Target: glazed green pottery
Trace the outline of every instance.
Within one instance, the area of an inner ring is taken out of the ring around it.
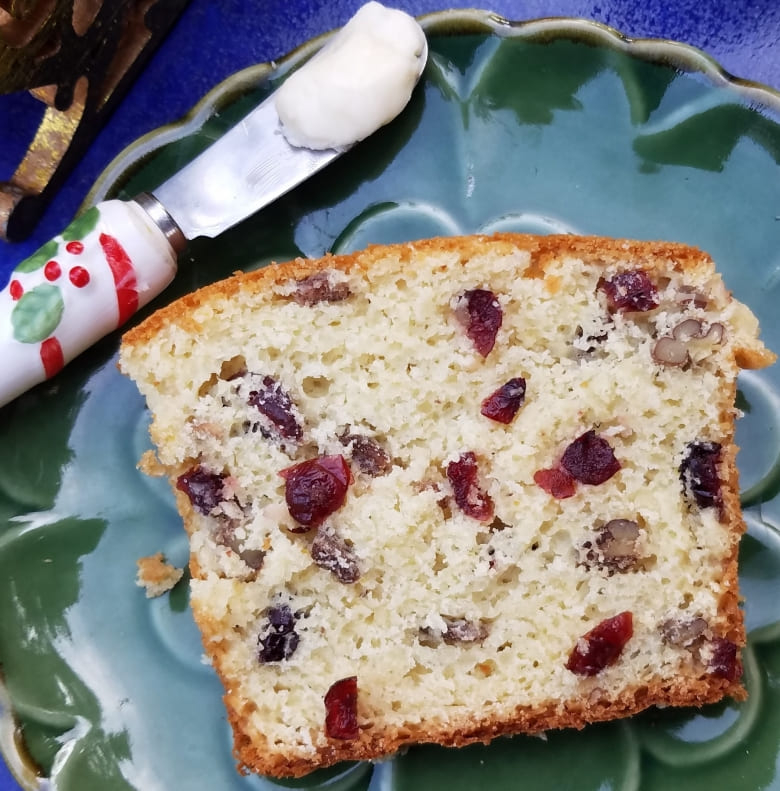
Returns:
[[[749,699],[692,710],[651,710],[633,719],[538,737],[517,737],[459,750],[420,746],[378,765],[343,766],[294,782],[277,783],[237,773],[217,677],[203,660],[200,640],[186,604],[186,580],[166,596],[148,600],[136,583],[136,559],[161,551],[176,565],[186,565],[187,543],[166,481],[144,476],[135,465],[150,445],[146,407],[133,384],[116,371],[117,333],[98,344],[62,373],[0,411],[0,649],[6,705],[2,750],[25,784],[24,767],[36,766],[61,791],[236,790],[287,787],[384,791],[559,790],[688,791],[780,789],[780,495],[780,366],[740,376],[739,462],[748,529],[741,548],[741,581],[750,640],[744,656]],[[768,346],[780,351],[780,95],[726,78],[706,55],[671,42],[629,42],[605,27],[577,20],[551,20],[511,25],[484,13],[452,12],[429,16],[430,59],[421,83],[402,116],[277,203],[214,240],[198,239],[184,252],[175,284],[144,313],[200,285],[275,260],[431,236],[503,230],[582,233],[674,240],[697,245],[712,253],[729,287],[758,314]],[[159,184],[264,97],[323,42],[319,39],[296,52],[277,68],[255,66],[220,85],[180,124],[145,137],[110,166],[91,198],[128,197]]]

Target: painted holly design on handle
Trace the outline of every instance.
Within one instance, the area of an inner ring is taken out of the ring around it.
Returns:
[[[54,333],[62,320],[65,306],[62,291],[63,287],[85,288],[89,283],[90,277],[89,270],[76,264],[68,269],[67,282],[63,282],[63,264],[70,257],[83,255],[84,246],[81,239],[94,229],[100,216],[99,209],[95,206],[68,226],[61,235],[62,244],[55,239],[48,242],[15,268],[9,288],[12,297],[16,302],[11,314],[14,339],[22,343],[40,343],[40,356],[47,378],[56,374],[64,365],[64,357],[61,345]],[[46,282],[39,283],[26,290],[17,276],[42,270]]]
[[[0,406],[34,384],[58,373],[66,363],[101,337],[125,323],[137,310],[160,292],[172,279],[176,270],[175,254],[159,229],[137,204],[109,200],[90,209],[74,221],[57,237],[44,245],[14,269],[9,284],[0,296],[0,348],[8,363],[0,375]]]

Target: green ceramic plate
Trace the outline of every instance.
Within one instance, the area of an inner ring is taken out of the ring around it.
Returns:
[[[768,343],[780,351],[780,96],[758,86],[731,80],[705,55],[680,45],[657,41],[630,42],[602,26],[580,21],[548,20],[513,26],[486,14],[456,12],[427,18],[431,56],[422,84],[400,118],[284,199],[219,238],[194,242],[182,258],[181,273],[165,300],[241,268],[253,268],[274,260],[434,235],[506,229],[579,232],[685,241],[713,253],[731,289],[760,316]],[[1,739],[4,755],[30,788],[29,767],[35,763],[60,791],[187,789],[230,790],[278,788],[268,780],[236,774],[217,679],[201,657],[199,639],[187,608],[187,584],[151,601],[135,586],[136,558],[161,550],[178,565],[186,560],[186,542],[165,483],[142,476],[134,465],[148,445],[146,409],[134,386],[115,370],[116,335],[99,344],[53,381],[0,411],[0,648],[6,705]],[[384,764],[344,767],[285,786],[376,791],[606,789],[780,789],[780,716],[780,366],[741,377],[740,464],[748,528],[739,559],[750,640],[745,657],[749,701],[694,710],[651,711],[631,720],[535,738],[513,738],[457,751],[422,746]],[[152,188],[223,131],[322,43],[315,41],[293,54],[277,71],[263,65],[238,74],[207,96],[184,123],[142,139],[107,170],[93,199]]]

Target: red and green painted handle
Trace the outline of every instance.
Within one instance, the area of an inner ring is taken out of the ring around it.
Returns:
[[[56,237],[18,265],[0,296],[0,407],[33,386],[55,375],[67,363],[99,339],[123,324],[140,308],[161,292],[172,280],[176,272],[176,254],[165,235],[138,203],[114,200],[101,203],[85,212]]]

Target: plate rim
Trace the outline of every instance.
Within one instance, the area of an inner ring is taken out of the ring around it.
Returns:
[[[742,102],[758,110],[766,110],[771,121],[780,127],[780,91],[758,82],[734,76],[707,52],[692,45],[666,38],[633,38],[604,23],[580,17],[546,17],[524,20],[512,20],[490,11],[455,9],[428,13],[418,18],[426,34],[451,36],[490,35],[506,38],[543,41],[568,40],[591,43],[650,62],[691,74],[702,75],[712,87],[735,91]],[[125,147],[99,175],[79,209],[79,214],[99,201],[111,198],[133,174],[165,146],[197,132],[210,117],[245,94],[272,79],[280,79],[301,65],[320,49],[337,32],[337,28],[308,40],[276,60],[255,64],[235,72],[216,84],[181,118],[149,131]],[[0,676],[0,733],[8,726],[13,729],[17,723]],[[9,770],[23,788],[36,788],[26,776],[16,776],[20,766],[9,764]],[[6,763],[11,754],[4,749],[0,753]]]
[[[519,20],[511,20],[494,12],[476,9],[452,9],[427,13],[417,18],[426,34],[452,36],[487,35],[532,41],[572,40],[603,46],[623,54],[690,74],[699,74],[714,87],[735,91],[742,102],[759,111],[763,110],[780,128],[780,90],[759,82],[733,75],[722,66],[717,59],[698,47],[668,38],[632,37],[605,23],[582,17],[553,16]],[[123,148],[100,173],[78,210],[77,216],[99,202],[116,197],[117,193],[144,164],[165,146],[197,132],[210,117],[248,92],[273,79],[279,79],[299,67],[332,38],[340,28],[336,28],[310,39],[277,59],[252,65],[233,73],[215,85],[183,117],[149,131]]]

